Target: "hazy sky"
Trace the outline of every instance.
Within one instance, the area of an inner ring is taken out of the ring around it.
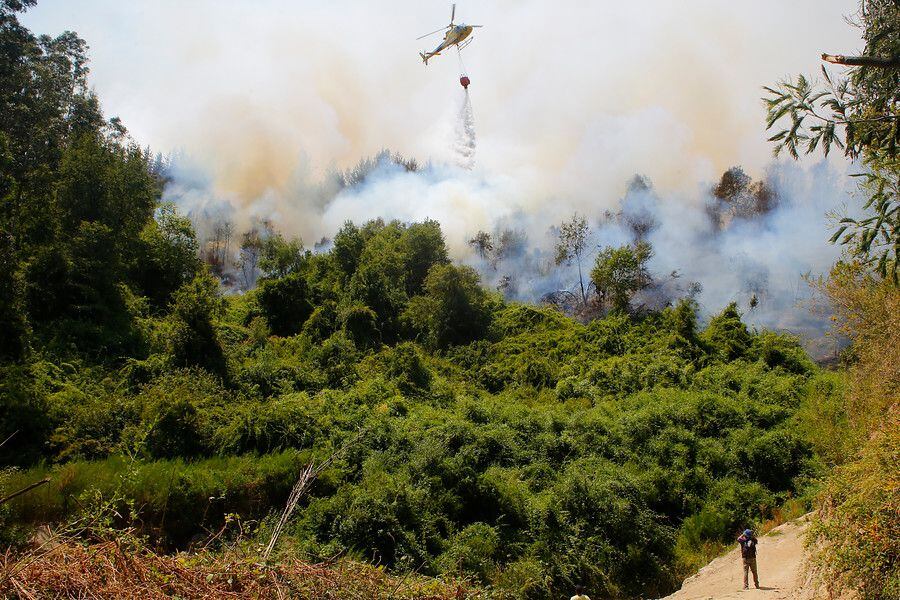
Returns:
[[[421,159],[442,158],[461,90],[457,80],[460,69],[455,51],[445,53],[424,68],[416,52],[436,45],[438,36],[417,42],[415,38],[448,22],[449,1],[161,0],[42,0],[23,19],[35,32],[54,33],[72,28],[89,42],[93,83],[109,115],[120,115],[136,139],[164,153],[179,148],[201,163],[225,189],[250,196],[287,183],[301,165],[315,169],[351,163],[386,146]],[[858,32],[842,20],[857,7],[851,0],[684,1],[506,1],[458,3],[456,20],[484,25],[464,54],[478,133],[478,166],[514,177],[537,166],[556,175],[548,186],[558,189],[569,178],[587,179],[596,187],[622,184],[631,173],[644,172],[662,187],[692,186],[737,163],[757,174],[770,160],[771,146],[765,142],[761,86],[797,72],[818,72],[821,51],[850,52],[860,47]]]

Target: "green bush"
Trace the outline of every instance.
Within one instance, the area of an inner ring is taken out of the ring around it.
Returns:
[[[366,306],[356,305],[344,310],[341,316],[342,329],[355,346],[361,349],[373,348],[380,345],[381,337],[378,325],[376,313]]]
[[[220,316],[224,307],[219,291],[219,284],[211,275],[205,273],[198,276],[175,292],[169,322],[167,351],[175,365],[179,367],[198,366],[223,377],[226,373],[225,357],[213,323],[214,318]]]
[[[313,312],[313,307],[310,301],[310,292],[305,277],[299,273],[291,273],[279,279],[266,279],[262,280],[256,293],[260,308],[275,335],[284,336],[289,336],[300,332],[304,324]]]
[[[444,348],[453,345],[470,343],[486,336],[490,325],[492,308],[487,293],[479,284],[479,276],[472,268],[441,264],[432,267],[424,281],[424,293],[411,299],[403,318],[415,330],[421,333],[425,341],[433,348]]]
[[[483,523],[475,523],[467,527],[453,536],[448,542],[447,549],[437,558],[437,566],[440,572],[445,573],[458,572],[467,575],[474,575],[484,582],[488,582],[496,567],[496,559],[500,556],[501,546],[500,539],[496,529]]]
[[[713,318],[701,335],[701,339],[710,346],[714,353],[718,355],[722,360],[729,361],[744,357],[750,347],[752,337],[741,320],[741,316],[735,303],[731,303],[718,315]]]
[[[386,354],[385,360],[386,374],[393,379],[400,390],[408,394],[414,394],[428,389],[432,379],[432,375],[422,359],[417,347],[411,343],[404,343],[398,345]]]
[[[223,424],[217,428],[213,435],[212,443],[217,452],[228,455],[250,452],[267,453],[279,451],[289,448],[299,448],[310,447],[320,434],[319,427],[309,412],[310,401],[304,394],[294,394],[268,402],[248,402],[230,408]]]

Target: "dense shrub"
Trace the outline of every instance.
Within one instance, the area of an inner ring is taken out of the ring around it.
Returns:
[[[0,448],[0,456],[4,465],[15,464],[26,465],[40,458],[52,429],[52,423],[49,417],[46,394],[39,384],[32,370],[25,366],[10,365],[0,367],[0,436],[5,443]]]
[[[380,344],[380,335],[376,313],[366,306],[355,305],[345,309],[341,315],[342,329],[349,339],[359,348],[373,348]]]
[[[811,529],[812,564],[828,593],[835,596],[855,592],[865,600],[879,600],[897,597],[900,592],[900,560],[897,509],[900,504],[900,370],[900,346],[897,342],[897,333],[900,329],[900,291],[894,282],[871,275],[860,264],[837,264],[822,288],[837,310],[836,320],[840,331],[852,341],[852,361],[846,375],[846,397],[836,403],[827,384],[835,385],[833,379],[814,387],[810,402],[821,401],[801,412],[806,426],[813,431],[814,445],[824,451],[824,455],[839,466],[827,480],[816,502],[818,512]],[[822,438],[829,434],[839,436],[832,441]]]
[[[290,336],[299,332],[314,310],[309,298],[310,294],[306,280],[301,273],[291,273],[279,279],[265,279],[260,283],[257,296],[260,307],[274,334],[282,336]]]
[[[385,360],[387,373],[396,383],[399,389],[406,393],[415,393],[427,389],[432,379],[432,375],[421,357],[418,348],[412,343],[402,343],[387,353]]]
[[[713,318],[701,335],[701,339],[711,346],[714,352],[725,360],[733,360],[743,357],[750,347],[751,337],[746,327],[741,320],[735,303],[731,303],[718,315]]]
[[[428,344],[435,348],[445,348],[451,345],[467,343],[485,337],[490,324],[491,308],[486,291],[480,287],[478,274],[469,267],[460,267],[439,264],[432,267],[424,281],[424,291],[423,295],[412,298],[404,316],[412,328],[422,333]]]
[[[220,315],[223,308],[218,281],[207,273],[198,276],[175,292],[171,312],[168,321],[168,344],[167,351],[175,365],[181,367],[199,366],[219,375],[226,375],[226,368],[224,354],[213,323],[214,319]]]

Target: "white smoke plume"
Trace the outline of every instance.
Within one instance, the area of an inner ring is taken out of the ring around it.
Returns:
[[[659,277],[678,269],[681,281],[699,280],[705,289],[699,299],[708,312],[765,288],[749,318],[762,325],[804,328],[802,313],[793,308],[802,273],[826,271],[838,250],[829,244],[824,212],[852,202],[843,164],[772,164],[763,126],[762,87],[794,72],[816,73],[821,50],[852,54],[862,42],[842,18],[856,9],[855,0],[764,0],[742,3],[719,0],[608,2],[517,0],[457,3],[457,20],[484,25],[464,53],[478,115],[478,162],[471,170],[459,168],[454,133],[458,121],[458,64],[450,54],[431,59],[426,70],[416,53],[433,42],[414,38],[447,22],[449,2],[268,0],[250,3],[86,0],[43,0],[26,15],[25,24],[39,32],[78,31],[91,45],[92,81],[108,113],[121,116],[135,138],[159,151],[179,150],[167,196],[196,216],[231,219],[239,231],[263,220],[310,243],[334,232],[346,218],[361,222],[373,217],[439,220],[456,258],[473,261],[467,241],[478,229],[523,231],[529,243],[515,293],[530,298],[572,283],[565,270],[548,268],[549,227],[577,211],[592,218],[598,245],[624,240],[627,233],[602,220],[606,211],[619,211],[633,174],[645,174],[655,186],[646,208],[660,224],[649,236],[657,251],[651,267]],[[761,220],[735,223],[719,233],[710,230],[705,211],[711,185],[732,165],[742,165],[755,180],[770,178],[783,202]],[[343,187],[336,174],[387,147],[428,166],[417,173],[386,163],[376,168],[361,186]],[[491,285],[499,284],[489,265],[484,274]]]

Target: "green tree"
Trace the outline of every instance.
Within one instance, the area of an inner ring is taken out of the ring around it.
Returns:
[[[17,361],[24,356],[27,345],[27,336],[28,330],[23,301],[24,290],[23,281],[14,259],[12,236],[0,230],[0,264],[10,265],[0,271],[0,361]]]
[[[596,258],[594,267],[591,272],[591,280],[602,301],[609,304],[614,311],[627,311],[632,295],[650,284],[650,277],[646,266],[652,255],[652,247],[646,242],[637,242],[634,246],[626,245],[616,248],[609,246],[603,248]]]
[[[363,234],[367,237],[364,248],[359,258],[358,265],[350,280],[346,301],[370,307],[376,314],[380,330],[384,341],[390,343],[400,336],[400,316],[406,305],[408,298],[406,291],[407,279],[407,256],[403,242],[403,231],[399,223],[395,222],[388,225],[371,222],[363,229]]]
[[[129,282],[129,266],[140,256],[141,245],[140,234],[152,216],[159,193],[158,185],[149,172],[146,158],[135,146],[124,147],[110,141],[99,133],[81,135],[63,150],[50,203],[45,206],[31,197],[28,203],[35,211],[34,230],[24,232],[20,254],[26,261],[25,278],[28,314],[35,329],[62,340],[67,337],[74,346],[82,349],[121,344],[130,338],[130,319],[121,288]],[[63,330],[51,324],[58,320],[67,321]]]
[[[192,225],[189,218],[179,215],[173,203],[159,205],[154,218],[148,222],[140,234],[141,254],[132,261],[131,276],[141,293],[150,299],[151,303],[158,308],[167,306],[174,291],[195,277],[200,270],[199,245]]]
[[[340,272],[342,273],[344,280],[348,280],[352,277],[356,270],[365,245],[365,241],[358,227],[350,221],[346,221],[334,238],[334,245],[331,254]]]
[[[310,300],[310,292],[305,278],[299,273],[291,273],[279,279],[263,279],[257,291],[257,299],[263,314],[270,326],[273,333],[280,336],[291,336],[300,332],[304,324],[313,312],[313,306]]]
[[[864,56],[822,55],[824,61],[853,68],[847,78],[836,77],[822,66],[823,83],[819,84],[803,75],[767,88],[767,130],[782,126],[769,139],[775,143],[774,152],[786,151],[794,158],[821,150],[827,155],[834,146],[853,159],[859,159],[866,168],[861,185],[866,197],[860,218],[845,216],[831,240],[847,245],[856,256],[865,261],[881,274],[898,282],[900,255],[900,127],[900,7],[895,0],[868,0],[860,3],[858,19],[865,45]]]
[[[402,236],[402,243],[405,256],[405,267],[407,274],[406,288],[407,294],[411,296],[421,292],[423,284],[430,269],[435,265],[449,263],[448,255],[440,225],[437,221],[427,219],[421,223],[414,223],[407,226]]]
[[[423,334],[429,345],[436,348],[445,348],[451,345],[463,344],[482,338],[486,335],[491,319],[491,305],[487,293],[479,284],[479,276],[471,267],[448,265],[436,265],[431,268],[425,281],[424,294],[415,297],[411,300],[404,316],[405,320],[416,330]]]
[[[281,278],[293,273],[298,273],[304,268],[306,257],[302,240],[298,237],[287,241],[281,233],[276,233],[263,240],[259,266],[268,277]]]
[[[219,282],[208,273],[203,272],[174,292],[171,314],[168,318],[170,329],[168,352],[176,366],[183,367],[199,366],[214,374],[224,377],[227,373],[224,354],[213,322],[222,312],[224,307],[219,288]]]

